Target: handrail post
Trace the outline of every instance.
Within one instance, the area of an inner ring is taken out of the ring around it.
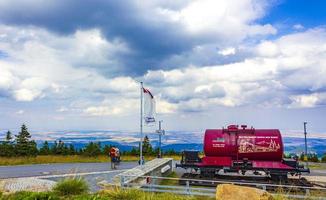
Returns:
[[[309,196],[310,195],[310,191],[307,187],[306,189],[305,193],[306,191],[306,196]]]
[[[125,177],[122,175],[121,174],[120,180],[120,184],[121,188],[124,188]]]
[[[150,191],[153,192],[153,179],[151,177],[150,184]]]
[[[189,180],[187,180],[186,183],[186,192],[189,196],[190,194],[190,187]]]

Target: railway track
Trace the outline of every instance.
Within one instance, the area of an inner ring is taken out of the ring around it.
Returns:
[[[231,184],[236,184],[245,186],[254,187],[267,190],[268,191],[275,191],[281,189],[286,192],[306,192],[307,189],[314,190],[322,189],[326,189],[325,186],[307,181],[305,178],[290,178],[286,181],[280,182],[276,182],[267,177],[261,177],[241,176],[219,175],[213,178],[202,177],[198,174],[184,173],[179,181],[179,185],[184,185],[188,184],[194,186],[198,186],[215,187],[220,184],[230,183]]]

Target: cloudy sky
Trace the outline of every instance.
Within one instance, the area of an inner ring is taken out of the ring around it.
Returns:
[[[219,128],[228,124],[246,124],[261,128],[279,128],[288,133],[302,131],[302,121],[309,121],[309,130],[321,134],[326,134],[326,3],[321,0],[310,1],[298,0],[202,0],[158,1],[63,0],[0,0],[0,130],[15,129],[22,123],[27,123],[32,130],[124,130],[137,131],[139,120],[139,81],[144,81],[146,87],[153,91],[157,102],[157,117],[164,120],[165,129],[199,131],[208,128]]]

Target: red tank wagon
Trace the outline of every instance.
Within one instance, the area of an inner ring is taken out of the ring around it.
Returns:
[[[302,173],[309,173],[309,169],[305,169],[302,165],[299,165],[298,161],[294,159],[283,159],[283,146],[282,137],[280,131],[276,129],[260,129],[248,128],[244,124],[240,128],[236,125],[231,125],[224,129],[214,129],[206,130],[204,138],[204,156],[200,159],[198,151],[184,151],[181,162],[177,167],[181,167],[186,169],[191,168],[200,171],[200,175],[203,177],[214,177],[220,170],[224,170],[224,172],[239,172],[244,175],[247,171],[251,171],[255,174],[259,174],[259,172],[264,172],[274,180],[282,180],[287,178],[288,174],[295,175],[299,175]]]

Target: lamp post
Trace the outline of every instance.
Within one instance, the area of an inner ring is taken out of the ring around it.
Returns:
[[[166,134],[165,133],[165,130],[162,130],[161,123],[164,121],[160,120],[159,123],[159,129],[156,131],[159,135],[159,147],[158,158],[161,158],[162,156],[161,143],[161,139],[162,135]]]

